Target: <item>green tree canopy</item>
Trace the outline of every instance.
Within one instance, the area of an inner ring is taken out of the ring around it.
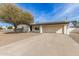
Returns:
[[[6,3],[4,4],[0,4],[0,17],[2,20],[0,21],[9,22],[7,23],[12,23],[15,27],[16,29],[17,25],[22,24],[29,24],[33,22],[33,16],[29,13],[24,11],[18,7],[17,8],[16,4],[12,4],[8,3],[9,4]]]

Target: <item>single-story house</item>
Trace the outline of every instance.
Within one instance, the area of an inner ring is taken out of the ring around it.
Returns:
[[[34,32],[45,33],[59,33],[66,34],[70,34],[70,32],[71,32],[76,28],[74,24],[75,22],[76,21],[67,22],[61,21],[63,22],[57,22],[45,23],[32,24],[30,24],[30,32]]]
[[[63,20],[62,22],[38,23],[38,24],[29,24],[29,25],[26,25],[27,26],[21,25],[21,27],[24,27],[25,28],[25,32],[27,30],[27,32],[35,32],[35,33],[62,33],[62,34],[70,34],[70,32],[72,32],[74,29],[76,29],[76,26],[75,26],[75,21],[71,21],[71,22],[64,22]],[[19,26],[20,27],[20,26]],[[26,28],[25,27],[26,27]]]

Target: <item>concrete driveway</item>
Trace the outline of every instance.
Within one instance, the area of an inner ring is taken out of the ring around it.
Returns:
[[[29,55],[33,56],[35,55],[35,56],[39,55],[37,56],[52,56],[57,55],[55,56],[59,55],[57,56],[62,55],[68,56],[71,55],[79,55],[79,44],[70,37],[66,35],[60,34],[49,33],[46,33],[42,34],[29,37],[28,39],[24,38],[23,40],[19,40],[15,42],[7,44],[8,45],[4,45],[0,47],[0,55],[7,55],[11,56],[9,55],[14,56],[31,56]]]

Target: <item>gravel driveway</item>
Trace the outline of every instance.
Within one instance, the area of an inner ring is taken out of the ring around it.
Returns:
[[[30,55],[28,56],[33,55],[31,56],[35,55],[38,56],[36,55],[41,56],[50,56],[57,55],[55,56],[59,55],[57,56],[62,55],[69,55],[67,56],[72,55],[79,55],[79,44],[76,42],[70,37],[66,35],[60,34],[48,33],[44,33],[42,34],[30,37],[27,39],[25,38],[22,40],[17,41],[13,43],[11,43],[7,45],[1,46],[0,49],[0,55],[9,55],[13,56],[11,55],[15,56],[19,56],[17,55],[21,56],[25,56]],[[15,36],[17,36],[21,38],[21,37],[16,34]],[[32,34],[31,32],[30,35]],[[22,33],[21,36],[23,35]]]

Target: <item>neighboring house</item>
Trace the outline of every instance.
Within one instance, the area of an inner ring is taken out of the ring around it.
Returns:
[[[58,22],[46,23],[33,24],[30,24],[30,31],[34,32],[45,33],[59,33],[66,34],[70,34],[70,32],[71,32],[76,28],[74,22],[74,21],[70,22]]]
[[[3,30],[7,30],[7,27],[6,26],[2,26]]]
[[[22,32],[29,32],[30,30],[30,26],[29,25],[21,24],[17,26],[17,29],[22,29]]]
[[[2,26],[2,31],[5,32],[12,32],[14,27],[15,26]],[[10,29],[7,27],[12,27],[12,29]]]

